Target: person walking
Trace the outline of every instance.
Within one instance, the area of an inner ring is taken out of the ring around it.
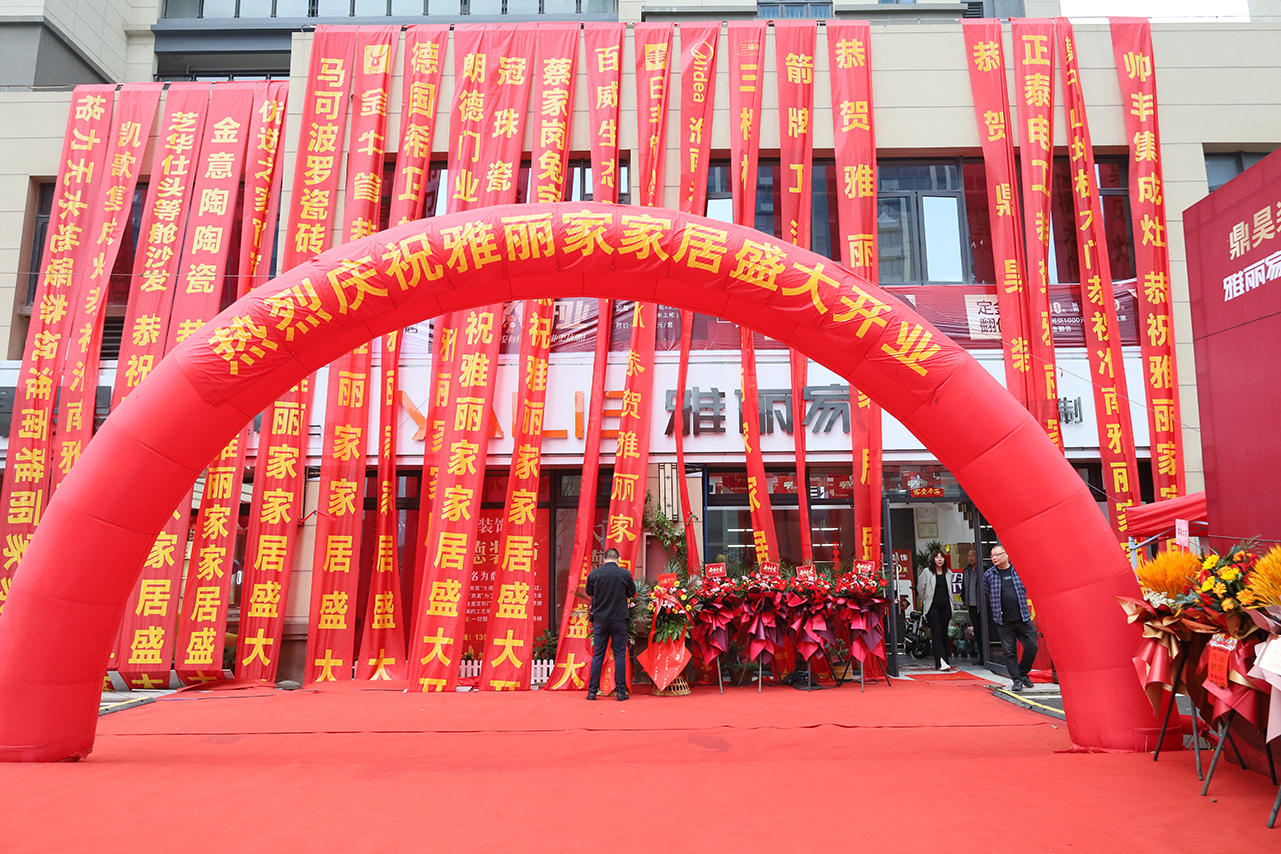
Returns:
[[[987,569],[983,578],[991,615],[997,626],[1008,673],[1013,682],[1012,690],[1017,693],[1034,686],[1029,677],[1038,649],[1035,629],[1032,624],[1025,588],[1017,572],[1012,565],[1004,548],[998,544],[991,551],[992,566]],[[1021,659],[1017,657],[1016,642],[1024,647]]]
[[[947,632],[952,616],[951,596],[948,584],[946,558],[941,551],[934,551],[926,568],[922,570],[918,578],[917,590],[922,608],[926,609],[926,619],[930,629],[935,669],[946,672],[953,669],[947,661]]]
[[[593,653],[587,697],[589,701],[596,700],[607,646],[612,647],[615,667],[616,699],[621,702],[630,698],[626,686],[626,662],[628,638],[628,600],[636,595],[636,587],[632,574],[618,565],[620,554],[614,547],[604,552],[604,563],[589,574],[585,590],[592,601],[590,615],[593,626]]]
[[[980,659],[983,641],[981,599],[983,593],[982,584],[983,569],[977,564],[977,554],[972,548],[967,555],[967,564],[962,573],[962,600],[968,611],[973,631],[974,657]]]

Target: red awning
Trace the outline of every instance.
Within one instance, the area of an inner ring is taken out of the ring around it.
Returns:
[[[1207,525],[1207,507],[1206,496],[1204,491],[1154,503],[1130,509],[1126,515],[1129,537],[1139,540],[1174,530],[1176,518],[1189,520],[1191,530],[1195,535],[1198,526],[1203,533]]]

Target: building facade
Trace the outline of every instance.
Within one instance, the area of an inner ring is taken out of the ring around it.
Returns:
[[[8,433],[50,212],[73,84],[289,78],[290,99],[283,145],[285,175],[293,175],[314,25],[572,21],[676,21],[683,21],[804,18],[869,20],[876,142],[880,283],[964,346],[998,379],[1004,377],[999,333],[992,324],[997,282],[982,157],[961,18],[1058,15],[1059,3],[1043,1],[896,4],[744,3],[661,5],[636,0],[181,0],[95,3],[51,1],[0,14],[0,31],[11,48],[0,62],[1,151],[0,304],[11,306],[2,335],[9,360],[0,365],[0,432]],[[1265,19],[1246,22],[1155,22],[1152,31],[1159,102],[1175,340],[1187,489],[1202,489],[1196,382],[1180,212],[1281,144],[1281,62],[1274,51],[1281,25]],[[660,309],[654,398],[649,483],[657,513],[679,519],[675,485],[683,475],[689,485],[703,560],[751,564],[753,541],[740,415],[741,385],[737,328],[714,317],[695,317],[686,413],[676,403],[679,312]],[[800,526],[792,431],[807,430],[809,524],[816,562],[846,562],[854,555],[849,387],[817,363],[809,367],[805,424],[793,424],[787,351],[761,338],[757,343],[763,454],[782,558],[800,564]],[[1124,105],[1107,22],[1074,22],[1116,294],[1142,498],[1154,500],[1142,364]],[[558,625],[564,602],[583,457],[585,400],[590,396],[595,302],[566,300],[556,306],[539,497],[541,579],[534,597],[548,627]],[[1103,472],[1085,339],[1063,112],[1058,112],[1049,276],[1061,426],[1067,459],[1102,499]],[[883,427],[886,555],[902,564],[929,541],[945,544],[960,567],[966,546],[995,540],[951,474],[903,427],[886,415]],[[425,322],[406,331],[403,356],[398,500],[403,565],[413,566],[431,376],[431,327]],[[499,429],[489,448],[481,530],[495,535],[478,546],[473,584],[481,593],[497,568],[497,535],[512,444],[520,321],[517,306],[508,306],[493,410]],[[839,260],[834,124],[824,27],[820,21],[815,61],[812,249]],[[107,300],[97,417],[105,417],[114,384],[143,194],[140,188]],[[780,104],[772,86],[765,85],[755,226],[781,237]],[[282,665],[282,675],[299,673],[307,622],[318,489],[312,476],[294,565],[288,614],[295,651]],[[729,76],[723,69],[716,83],[706,215],[728,221],[731,214]],[[618,131],[622,204],[638,197],[639,138],[631,29],[625,39]],[[443,64],[426,211],[445,212],[450,111],[455,87],[452,40]],[[573,108],[566,200],[592,199],[587,87],[580,84]],[[403,79],[397,60],[390,93],[383,217],[388,215]],[[606,390],[622,393],[629,311],[618,308]],[[663,206],[677,208],[680,151],[668,144]],[[312,415],[309,468],[319,468],[324,407],[319,400]],[[534,129],[528,129],[518,187],[525,201]],[[672,432],[685,432],[686,471],[677,472]],[[661,550],[649,549],[644,573],[651,578],[667,564]],[[602,526],[610,495],[609,477],[601,477],[599,503]],[[764,53],[766,79],[775,75],[772,35]],[[678,126],[679,87],[669,101],[672,127]],[[250,486],[246,483],[241,528],[247,528]],[[606,439],[601,466],[613,465],[613,447]],[[141,163],[142,184],[155,168],[148,158]],[[280,209],[288,210],[291,188],[286,180]],[[368,462],[371,479],[378,456],[371,443]],[[230,304],[235,284],[227,282],[223,304]],[[375,509],[366,501],[367,533]]]

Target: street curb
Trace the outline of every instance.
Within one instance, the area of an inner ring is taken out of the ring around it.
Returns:
[[[1022,695],[1013,692],[1009,689],[994,685],[992,692],[993,696],[1012,704],[1061,720],[1067,720],[1064,712],[1051,706],[1039,703]]]

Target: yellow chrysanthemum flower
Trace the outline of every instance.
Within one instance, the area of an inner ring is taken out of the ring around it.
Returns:
[[[1210,591],[1214,587],[1215,583],[1214,578],[1207,578],[1203,583],[1200,588],[1200,592],[1204,593]]]
[[[1240,577],[1240,569],[1235,566],[1232,566],[1222,572],[1219,576],[1225,581],[1231,582]]]
[[[1221,581],[1219,582],[1215,582],[1213,586],[1213,590],[1215,594],[1221,597],[1225,595],[1227,591],[1226,585]]]

